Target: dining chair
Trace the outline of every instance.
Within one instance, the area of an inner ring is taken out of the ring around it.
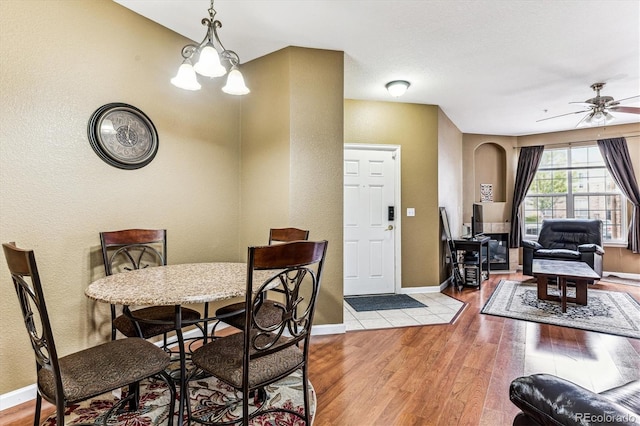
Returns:
[[[250,419],[259,415],[276,411],[288,412],[302,419],[309,425],[308,353],[313,320],[327,248],[327,241],[295,241],[282,244],[248,248],[247,275],[245,305],[252,308],[245,310],[245,326],[241,332],[213,340],[194,351],[191,358],[195,366],[241,392],[243,414],[241,419],[228,422],[248,425]],[[304,394],[304,414],[283,407],[277,408],[263,406],[249,414],[249,403],[252,393],[286,377],[298,370],[302,370],[302,390]],[[260,311],[264,305],[260,301],[261,292],[274,289],[281,291],[284,296],[284,302],[274,302],[280,314],[276,324],[260,323]],[[265,282],[254,282],[255,271],[268,271],[273,272]],[[199,419],[190,414],[190,420],[202,423]]]
[[[100,237],[104,266],[106,275],[156,266],[167,265],[167,240],[166,229],[128,229],[116,231],[101,232]],[[111,321],[112,327],[111,334],[112,340],[116,340],[116,331],[120,331],[125,336],[129,337],[138,336],[146,339],[156,336],[163,335],[164,347],[167,348],[167,333],[175,330],[175,309],[174,305],[162,306],[148,306],[131,311],[131,316],[142,320],[134,321],[126,314],[119,311],[116,305],[111,304]],[[186,326],[196,325],[201,316],[197,310],[182,307],[182,323]]]
[[[120,388],[128,387],[127,395],[107,411],[106,420],[128,402],[130,411],[138,409],[139,384],[141,380],[156,376],[163,380],[169,387],[171,401],[175,400],[176,390],[172,379],[164,370],[170,363],[170,356],[161,349],[146,340],[136,337],[111,341],[64,356],[58,357],[41,282],[33,250],[19,249],[13,241],[2,245],[17,295],[25,324],[35,356],[37,379],[37,389],[34,425],[39,425],[42,397],[56,406],[56,425],[64,426],[65,407]],[[173,424],[174,404],[170,403],[168,422]]]
[[[238,329],[243,329],[245,317],[244,312],[245,302],[239,302],[224,306],[216,310],[216,318],[220,321]],[[304,240],[308,240],[309,231],[296,228],[270,228],[268,243],[271,245],[286,242]],[[279,317],[279,310],[274,306],[274,301],[266,298],[266,292],[261,295],[262,299],[263,307],[260,311],[261,321],[262,324],[272,324],[277,322]]]

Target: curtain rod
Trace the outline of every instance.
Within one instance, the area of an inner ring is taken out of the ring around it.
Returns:
[[[559,142],[553,143],[543,144],[544,146],[561,145],[569,145],[573,144],[591,142],[595,142],[599,139],[606,139],[615,138],[612,136],[608,137],[605,136],[591,139],[574,141],[564,142]],[[617,137],[632,138],[636,137],[640,137],[640,134],[631,134],[633,135],[628,135],[614,136]],[[532,145],[527,145],[523,146],[518,146],[512,148],[514,149],[519,149],[528,146],[534,146]]]

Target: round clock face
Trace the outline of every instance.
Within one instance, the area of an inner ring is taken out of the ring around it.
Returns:
[[[104,161],[113,166],[124,169],[135,169],[140,168],[150,163],[156,155],[158,147],[158,138],[156,130],[152,122],[142,111],[130,105],[121,103],[111,103],[101,107],[93,113],[89,122],[88,129],[89,140],[94,150]]]

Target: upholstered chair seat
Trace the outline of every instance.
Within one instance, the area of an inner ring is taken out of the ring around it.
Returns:
[[[236,333],[226,338],[215,340],[193,354],[193,362],[221,380],[236,388],[242,388],[243,358],[244,333]],[[275,376],[286,376],[304,361],[304,355],[303,350],[294,345],[274,353],[253,360],[249,372],[249,387],[253,388],[271,379]],[[270,335],[270,340],[275,340],[275,335]],[[285,342],[285,338],[280,338],[280,343]],[[253,349],[252,354],[257,353]]]
[[[219,308],[216,312],[216,317],[227,324],[242,330],[246,319],[244,313],[245,305],[244,301]],[[255,321],[265,327],[269,327],[279,323],[281,321],[282,309],[278,307],[278,303],[272,300],[267,299],[262,302],[262,307],[257,313]]]
[[[165,334],[175,330],[175,306],[158,306],[136,309],[133,313],[136,319],[142,319],[138,323],[143,338],[147,339],[156,336]],[[138,336],[135,323],[130,318],[122,314],[113,319],[113,326],[125,336],[130,337]],[[201,318],[200,312],[187,308],[182,308],[181,317],[184,323],[192,324]],[[160,323],[146,322],[150,320],[153,321],[162,321],[165,323]]]
[[[133,382],[137,382],[169,367],[170,357],[148,341],[138,338],[127,338],[106,343],[93,347],[59,358],[60,374],[65,400],[69,403],[85,400],[103,393],[108,390],[121,388]],[[48,400],[55,400],[56,394],[56,379],[52,370],[41,368],[38,372],[38,381],[39,389]]]

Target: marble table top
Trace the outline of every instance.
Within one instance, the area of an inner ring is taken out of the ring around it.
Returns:
[[[92,299],[113,304],[126,305],[172,305],[218,301],[245,295],[247,275],[247,263],[217,262],[208,263],[180,264],[154,267],[119,273],[96,280],[86,288],[85,295]],[[274,271],[254,272],[254,283],[263,283]]]
[[[532,271],[534,276],[543,275],[564,276],[568,278],[600,279],[600,276],[584,262],[541,259],[533,259],[532,266]]]

